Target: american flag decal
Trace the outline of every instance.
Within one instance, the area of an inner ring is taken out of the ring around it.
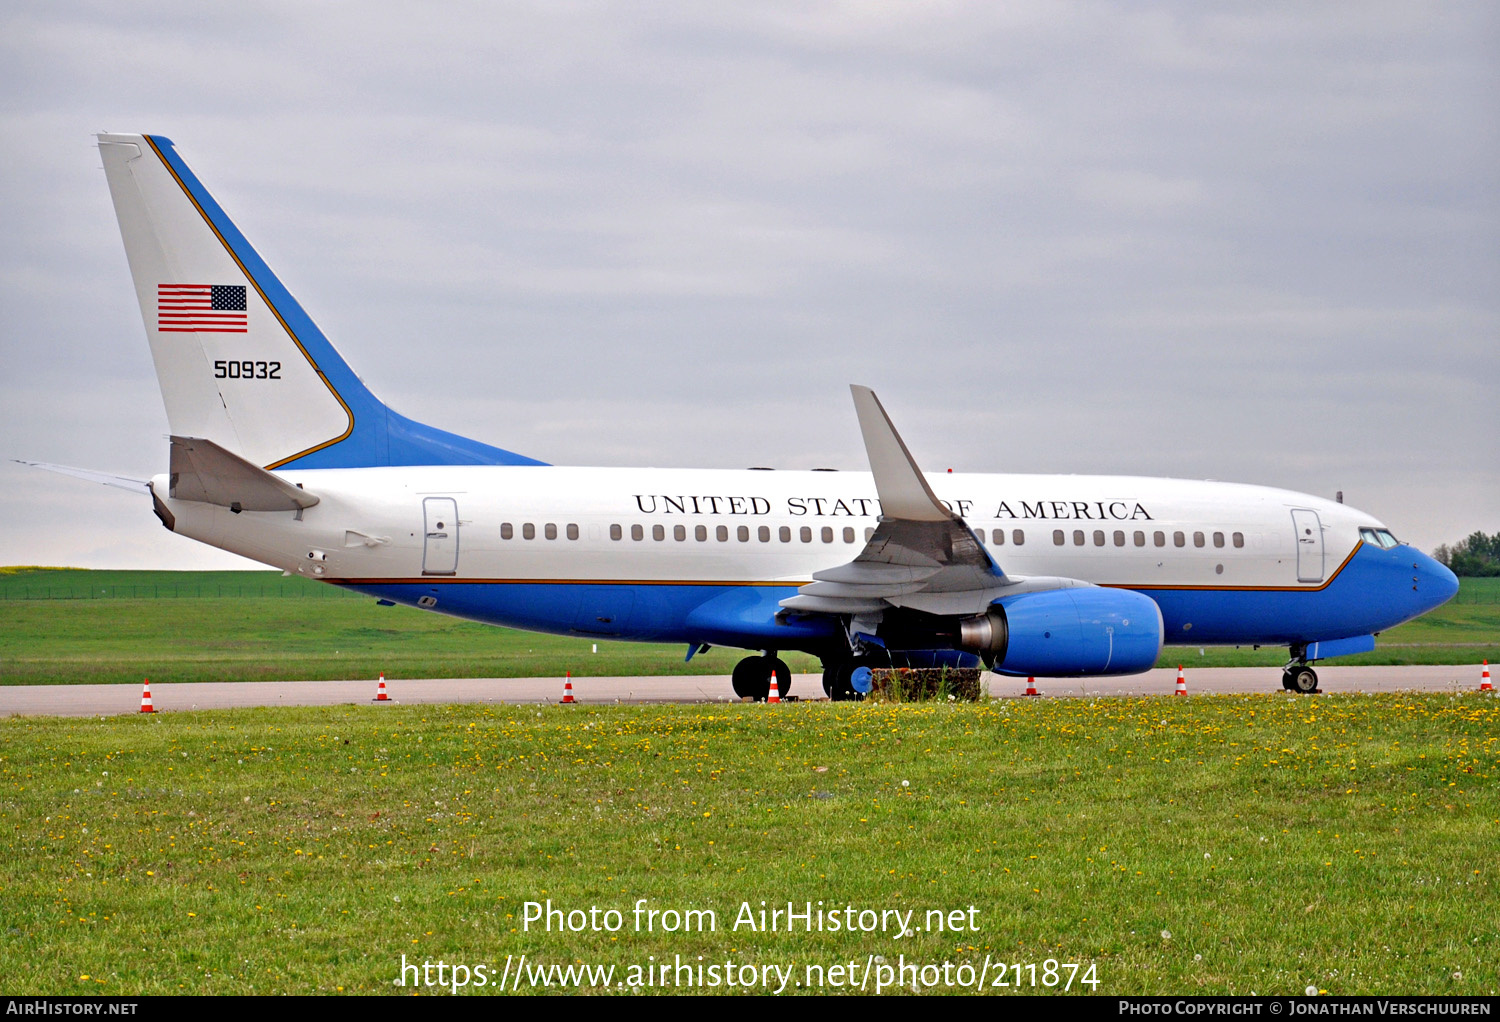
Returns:
[[[246,285],[168,284],[158,284],[158,332],[248,332]]]

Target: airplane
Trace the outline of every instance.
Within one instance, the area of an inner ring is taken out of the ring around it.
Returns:
[[[1123,676],[1152,668],[1165,645],[1287,646],[1282,687],[1303,694],[1319,690],[1313,662],[1373,650],[1374,634],[1440,606],[1458,591],[1456,576],[1360,510],[1307,494],[1244,484],[1121,476],[924,474],[872,390],[851,388],[871,472],[558,467],[405,418],[373,396],[162,135],[102,134],[97,137],[170,425],[169,471],[148,481],[74,472],[150,495],[156,516],[170,531],[296,574],[356,590],[379,600],[504,626],[591,638],[686,643],[688,658],[715,645],[754,651],[736,664],[730,683],[740,698],[765,699],[773,676],[784,694],[792,681],[782,651],[804,651],[821,659],[825,694],[839,701],[869,692],[872,669],[892,665],[984,666],[1004,676]]]

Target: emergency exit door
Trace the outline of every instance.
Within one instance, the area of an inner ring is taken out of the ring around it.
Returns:
[[[456,500],[452,498],[430,497],[424,499],[424,522],[425,532],[423,566],[423,575],[455,575],[459,548],[459,526]]]

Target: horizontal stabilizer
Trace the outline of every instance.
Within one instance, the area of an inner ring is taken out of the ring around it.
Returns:
[[[319,498],[209,440],[199,438],[172,436],[170,458],[170,496],[177,500],[208,503],[238,511],[293,511],[313,506],[319,502]]]
[[[122,489],[146,494],[150,493],[147,481],[92,470],[60,465],[15,459],[18,463]]]

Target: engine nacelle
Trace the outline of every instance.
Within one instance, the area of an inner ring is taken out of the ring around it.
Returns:
[[[1147,596],[1127,590],[1091,586],[1024,593],[999,599],[987,614],[963,623],[965,636],[984,641],[970,646],[995,656],[994,672],[1015,676],[1061,676],[1134,674],[1153,668],[1161,652],[1164,632],[1159,606]]]

